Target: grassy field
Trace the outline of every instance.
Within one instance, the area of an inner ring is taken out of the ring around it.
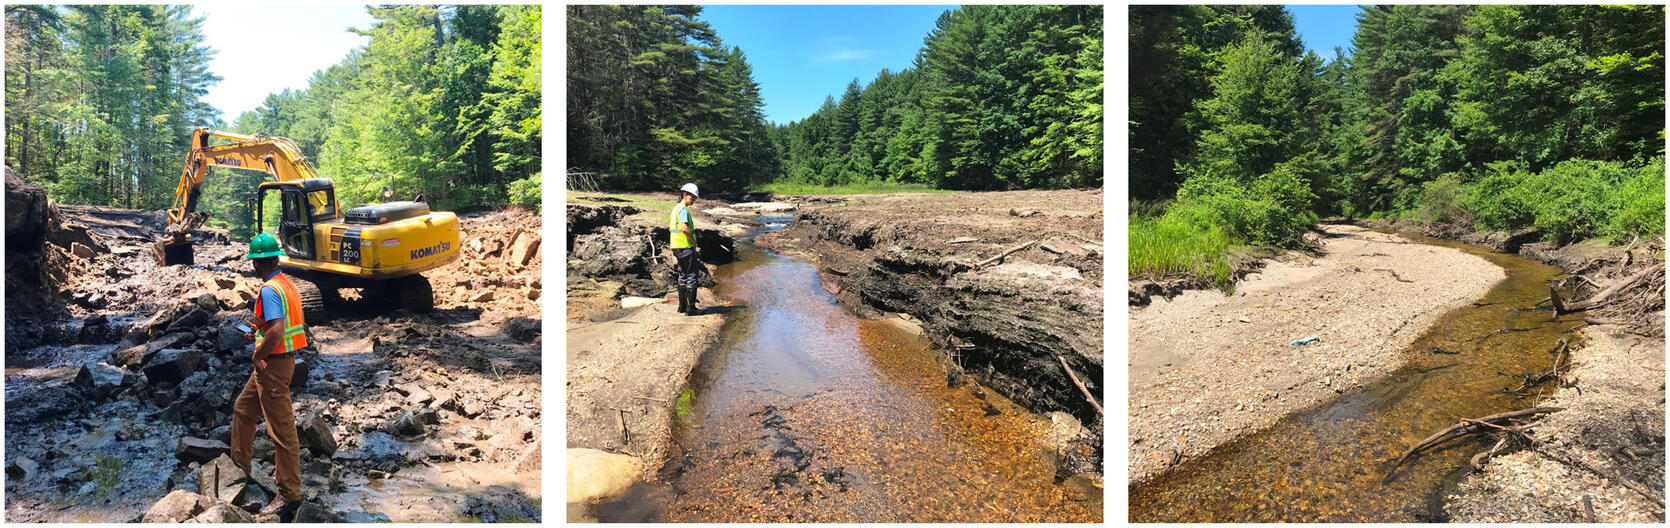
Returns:
[[[593,206],[632,206],[641,210],[631,218],[648,222],[653,225],[664,226],[674,203],[670,198],[662,198],[641,194],[599,193],[567,191],[565,203],[569,203]]]

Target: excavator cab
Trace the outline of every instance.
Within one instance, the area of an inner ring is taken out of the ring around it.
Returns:
[[[332,181],[323,177],[297,181],[261,183],[256,208],[256,225],[265,230],[267,225],[263,216],[268,195],[275,194],[280,207],[276,235],[290,260],[312,260],[317,258],[317,248],[314,233],[316,224],[334,221],[340,218]]]

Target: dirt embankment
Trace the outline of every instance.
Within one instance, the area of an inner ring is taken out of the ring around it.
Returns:
[[[760,242],[776,250],[804,256],[818,264],[824,285],[844,304],[866,317],[901,317],[917,323],[938,348],[948,351],[953,381],[966,375],[1035,412],[1067,411],[1092,428],[1095,438],[1101,438],[1101,414],[1076,384],[1081,382],[1097,402],[1103,401],[1102,236],[1102,195],[1100,191],[1024,191],[987,193],[904,193],[868,196],[779,198],[800,203],[800,217],[781,232],[761,237]],[[1084,447],[1083,462],[1099,468],[1100,445]]]
[[[256,472],[243,474],[227,458],[232,403],[248,376],[249,343],[231,326],[245,317],[259,282],[248,274],[242,244],[213,229],[197,233],[197,265],[157,267],[148,247],[162,227],[158,213],[105,208],[59,206],[60,225],[84,226],[97,245],[75,242],[66,253],[51,243],[37,245],[11,228],[18,212],[42,209],[30,201],[25,208],[8,208],[8,246],[28,246],[47,255],[35,271],[7,266],[6,515],[12,521],[125,521],[142,519],[238,522],[278,520],[251,515],[274,494],[271,442],[258,430]],[[539,289],[538,218],[515,211],[463,217],[466,242],[462,262],[427,274],[438,295],[434,313],[411,314],[356,297],[330,308],[330,320],[308,322],[314,345],[301,354],[292,388],[303,452],[304,494],[309,502],[294,515],[299,522],[538,519],[540,391],[539,308],[533,297]]]
[[[1402,351],[1445,311],[1478,299],[1506,275],[1500,267],[1457,250],[1408,242],[1400,237],[1346,225],[1325,225],[1313,240],[1314,251],[1289,253],[1240,283],[1233,294],[1216,291],[1191,290],[1168,300],[1156,297],[1147,308],[1133,308],[1130,317],[1129,390],[1130,400],[1129,481],[1140,483],[1183,460],[1195,458],[1240,435],[1266,428],[1287,414],[1313,405],[1392,371],[1403,364]]]

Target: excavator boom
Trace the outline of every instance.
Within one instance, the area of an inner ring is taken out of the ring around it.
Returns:
[[[208,167],[224,167],[265,172],[278,182],[318,178],[317,174],[296,145],[286,138],[261,135],[248,135],[200,127],[193,132],[190,149],[177,187],[174,205],[167,212],[169,226],[154,248],[159,264],[190,264],[194,260],[190,232],[200,227],[207,219],[209,213],[195,211]],[[229,140],[234,143],[210,146],[211,139]]]

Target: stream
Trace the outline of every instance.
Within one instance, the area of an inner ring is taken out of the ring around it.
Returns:
[[[1101,520],[1101,491],[1071,479],[1057,484],[1055,454],[1046,441],[1050,423],[988,391],[977,394],[968,386],[948,387],[942,355],[897,317],[863,321],[846,310],[822,286],[815,264],[766,250],[744,237],[737,242],[737,262],[714,267],[718,296],[733,300],[717,346],[705,353],[675,409],[673,454],[655,482],[637,485],[624,496],[596,507],[599,520],[633,522],[1093,522]],[[782,228],[780,222],[768,222],[766,230]]]
[[[1507,276],[1482,299],[1446,313],[1404,352],[1410,362],[1390,375],[1339,396],[1336,400],[1287,416],[1269,428],[1219,446],[1204,458],[1184,463],[1131,490],[1129,516],[1131,522],[1440,522],[1445,520],[1441,498],[1472,470],[1467,459],[1491,446],[1484,437],[1455,440],[1409,459],[1388,483],[1381,483],[1393,460],[1422,439],[1458,421],[1532,406],[1538,396],[1555,390],[1552,383],[1534,388],[1525,397],[1502,392],[1520,386],[1518,375],[1548,370],[1558,340],[1575,338],[1569,330],[1582,325],[1582,314],[1569,314],[1553,321],[1549,308],[1527,309],[1549,295],[1548,285],[1562,273],[1559,268],[1457,242],[1404,233],[1414,242],[1458,249],[1483,258],[1505,269]]]

